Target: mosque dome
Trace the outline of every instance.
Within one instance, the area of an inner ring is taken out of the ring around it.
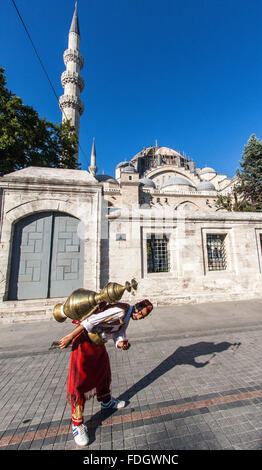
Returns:
[[[201,170],[200,171],[200,175],[206,174],[208,173],[212,173],[216,174],[216,172],[213,168],[209,167],[205,167]]]
[[[119,163],[118,164],[116,167],[117,168],[121,168],[129,166],[131,164],[127,161],[123,161]]]
[[[103,174],[99,175],[96,175],[96,178],[98,182],[102,183],[107,182],[117,184],[119,183],[117,182],[116,179],[109,175]]]
[[[136,169],[135,168],[132,164],[129,164],[126,166],[121,167],[121,171],[124,172],[131,172],[136,173]]]
[[[177,189],[181,190],[186,189],[192,190],[195,190],[195,188],[191,182],[183,177],[172,176],[162,185],[161,189],[164,189],[171,186],[173,187],[175,186],[180,188]],[[188,188],[185,187],[187,186]],[[178,188],[173,188],[176,189]],[[183,187],[184,185],[184,189]]]
[[[139,180],[139,183],[144,187],[148,187],[155,188],[155,184],[152,179],[148,178],[143,178]]]
[[[210,182],[206,181],[202,181],[204,182],[199,183],[197,187],[197,191],[216,191],[216,189],[214,185]]]
[[[217,174],[215,170],[213,168],[209,167],[204,167],[204,168],[200,170],[199,175],[201,179],[201,180],[205,181],[209,181],[213,179],[216,175]]]
[[[170,148],[166,147],[158,147],[155,151],[155,155],[159,155],[174,156],[181,156],[178,152]]]
[[[184,158],[181,154],[173,149],[166,147],[155,147],[151,146],[146,148],[145,148],[138,153],[132,157],[131,161],[136,161],[138,157],[143,158],[143,157],[152,156],[159,156],[157,155],[166,156],[170,156]]]

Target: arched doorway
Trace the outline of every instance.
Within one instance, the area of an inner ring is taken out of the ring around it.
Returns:
[[[63,297],[70,295],[73,290],[83,286],[84,246],[83,240],[78,237],[77,230],[79,220],[76,218],[65,213],[55,212],[42,212],[33,214],[20,220],[15,224],[12,248],[11,267],[8,296],[9,300],[36,299],[44,298]]]

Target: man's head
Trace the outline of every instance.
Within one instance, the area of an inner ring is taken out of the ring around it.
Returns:
[[[132,315],[132,317],[134,320],[138,320],[146,317],[152,311],[153,307],[152,303],[149,300],[145,299],[135,304],[134,307]]]

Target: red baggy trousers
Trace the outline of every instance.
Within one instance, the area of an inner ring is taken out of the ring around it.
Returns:
[[[110,388],[111,382],[111,371],[109,358],[105,345],[97,346],[90,340],[86,331],[82,331],[73,341],[71,351],[67,384],[67,398],[72,408],[72,423],[76,425],[82,424],[83,420],[83,413],[85,401],[97,394],[97,401],[108,401],[111,396]]]

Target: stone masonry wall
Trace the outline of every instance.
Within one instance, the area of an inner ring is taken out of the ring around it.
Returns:
[[[77,170],[61,170],[43,169],[39,172],[33,168],[21,175],[17,171],[14,177],[8,175],[2,178],[0,184],[3,189],[2,220],[0,239],[0,313],[8,308],[10,302],[6,302],[7,298],[13,235],[15,223],[21,219],[34,213],[51,211],[67,213],[79,219],[78,234],[84,241],[84,287],[95,290],[99,290],[100,284],[100,236],[101,224],[100,220],[101,214],[101,189],[89,174],[85,175]],[[19,308],[23,308],[23,301],[16,301]],[[41,182],[36,176],[41,174]]]
[[[258,297],[262,295],[261,251],[262,221],[262,214],[229,213],[221,212],[214,213],[186,212],[178,214],[174,212],[164,219],[155,215],[154,219],[144,212],[139,213],[133,214],[133,219],[126,214],[112,216],[109,222],[110,229],[109,250],[109,277],[111,281],[122,282],[135,277],[139,284],[138,297],[146,297],[151,298],[159,305],[177,303],[214,301]],[[168,235],[170,264],[169,272],[159,273],[147,273],[146,236],[151,233],[162,233]],[[226,269],[218,271],[209,271],[208,266],[206,239],[207,234],[220,234],[225,237]],[[122,238],[118,234],[122,234]]]

